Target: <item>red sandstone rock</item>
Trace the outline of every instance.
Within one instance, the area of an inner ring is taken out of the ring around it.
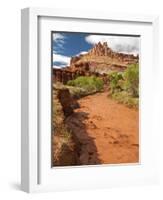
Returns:
[[[72,57],[70,61],[70,66],[60,69],[53,69],[53,81],[56,82],[61,82],[65,84],[70,80],[72,80],[79,76],[87,76],[94,75],[103,77],[103,75],[102,74],[107,72],[108,71],[124,71],[127,67],[127,65],[135,63],[138,63],[139,57],[140,56],[136,56],[128,54],[119,53],[115,52],[110,48],[108,46],[106,41],[102,45],[100,41],[99,43],[94,46],[87,54]],[[108,58],[115,61],[112,63],[103,63],[102,68],[99,67],[99,63],[96,60],[98,60],[98,56],[100,59],[102,55],[103,56],[108,59]],[[95,61],[89,60],[89,56],[90,58],[94,57],[96,58]],[[87,56],[87,61],[83,60],[84,56]]]
[[[58,92],[57,97],[59,100],[62,106],[64,114],[66,117],[72,114],[73,112],[73,107],[72,107],[74,100],[72,98],[68,89],[62,88],[64,89],[59,89]]]

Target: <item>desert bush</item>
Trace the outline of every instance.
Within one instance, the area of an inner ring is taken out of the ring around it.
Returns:
[[[104,86],[103,80],[100,79],[100,78],[93,76],[88,77],[84,76],[81,76],[79,77],[74,80],[68,81],[67,85],[72,86],[73,86],[84,89],[84,91],[89,92],[87,93],[91,92],[95,92],[100,91],[103,89],[103,84]]]
[[[112,93],[112,98],[116,100],[117,102],[122,103],[128,106],[129,107],[131,107],[138,108],[139,104],[139,98],[133,97],[127,92],[125,91],[120,91],[122,92],[117,92],[113,94]]]
[[[129,66],[128,67],[124,73],[123,75],[124,79],[124,83],[123,85],[124,89],[128,91],[130,93],[131,93],[132,96],[137,97],[139,96],[139,68],[138,64],[133,64]]]
[[[67,86],[68,90],[69,88],[70,94],[71,94],[73,98],[78,99],[82,97],[86,96],[90,94],[92,94],[92,93],[90,90],[89,92],[84,88],[72,86]]]
[[[66,85],[61,84],[63,83],[56,83],[58,84],[53,84],[53,89],[56,90],[61,89],[65,89],[65,88],[69,89],[69,91],[72,97],[73,98],[77,99],[88,95],[93,93],[95,92],[89,91],[87,89],[75,86],[69,86],[74,84]]]
[[[109,85],[110,89],[110,93],[113,99],[117,100],[118,102],[123,103],[129,106],[130,107],[138,107],[139,95],[139,65],[137,64],[131,64],[133,65],[129,65],[127,69],[123,72],[112,72],[108,74]]]
[[[122,84],[123,78],[123,74],[120,72],[112,72],[108,74],[108,78],[111,91],[112,94],[116,92],[122,91],[122,87],[123,83]]]

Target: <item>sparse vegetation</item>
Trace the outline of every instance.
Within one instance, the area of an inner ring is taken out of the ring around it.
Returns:
[[[109,82],[109,86],[111,91],[111,94],[115,94],[114,93],[122,91],[122,86],[123,76],[122,72],[110,72],[108,75]]]
[[[138,107],[139,99],[140,98],[133,97],[130,95],[129,94],[129,93],[125,91],[120,91],[122,92],[117,92],[113,94],[112,93],[112,98],[116,100],[120,103],[126,104],[128,107],[133,107],[137,108]]]
[[[137,64],[133,64],[131,65],[130,65],[124,73],[124,86],[123,84],[124,89],[130,93],[133,97],[139,97],[139,65]]]
[[[66,142],[71,136],[71,133],[70,132],[64,124],[65,115],[64,117],[64,115],[62,106],[57,97],[56,91],[54,91],[53,100],[53,106],[54,104],[53,109],[53,129],[56,135],[59,135],[63,137]]]
[[[123,103],[131,107],[138,107],[139,99],[139,65],[137,64],[133,64],[129,66],[128,67],[124,72],[112,72],[108,74],[108,77],[110,89],[110,93],[113,99],[117,100],[118,102]]]
[[[74,80],[68,81],[67,85],[69,86],[73,86],[78,88],[77,90],[83,94],[91,94],[102,90],[104,85],[103,81],[99,78],[94,76],[87,77],[85,76],[81,76],[79,77]]]
[[[65,118],[62,105],[57,97],[57,90],[53,90],[53,141],[53,165],[56,166],[60,166],[72,165],[76,164],[75,150],[73,149],[75,148],[73,139],[71,131],[69,130],[64,122]],[[59,88],[63,87],[61,85],[57,88],[61,87]]]
[[[57,82],[59,83],[57,83],[53,85],[54,89],[58,89],[61,88],[59,89],[63,88],[61,89],[65,88],[69,89],[69,91],[72,97],[77,99],[88,95],[94,93],[93,91],[88,91],[87,89],[75,86],[66,85],[62,85],[64,84]]]
[[[70,135],[67,137],[60,135],[53,135],[53,147],[54,151],[53,152],[53,165],[56,166],[66,166],[75,165],[76,163],[76,157],[75,146],[74,142],[71,135],[71,138]]]

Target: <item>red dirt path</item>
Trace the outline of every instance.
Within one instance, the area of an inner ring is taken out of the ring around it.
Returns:
[[[108,94],[107,92],[103,92],[92,95],[79,99],[80,108],[75,110],[75,113],[68,118],[67,123],[70,126],[81,145],[81,150],[79,155],[81,164],[106,164],[129,163],[135,163],[139,161],[139,127],[139,115],[137,110],[129,108],[122,104],[119,104],[107,96]]]

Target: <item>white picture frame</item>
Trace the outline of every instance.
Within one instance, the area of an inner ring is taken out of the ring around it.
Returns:
[[[157,91],[155,86],[157,83],[158,61],[158,16],[142,16],[123,14],[108,13],[102,12],[93,12],[74,10],[58,10],[47,8],[26,8],[22,9],[21,32],[21,54],[22,52],[21,61],[22,71],[21,75],[22,79],[21,84],[22,99],[21,148],[21,184],[22,190],[27,192],[48,191],[53,191],[77,189],[83,189],[104,188],[117,186],[135,185],[154,184],[158,183],[159,178],[158,167],[158,147],[159,139],[158,135],[159,131],[157,125],[157,117],[154,110],[157,109]],[[86,24],[87,32],[108,32],[108,30],[103,24],[107,25],[113,23],[113,32],[125,34],[129,33],[142,35],[143,39],[141,49],[141,94],[141,118],[140,116],[141,132],[140,163],[135,165],[108,165],[102,166],[82,167],[56,168],[55,170],[51,168],[50,159],[51,148],[49,143],[50,139],[49,135],[51,134],[50,129],[50,102],[48,98],[50,98],[50,80],[51,76],[50,72],[49,46],[51,38],[48,38],[49,31],[59,30],[62,31],[75,31],[76,27],[78,31],[84,32],[83,28]],[[149,99],[151,86],[153,89],[153,97]],[[148,77],[145,71],[144,65],[148,65]],[[42,129],[47,130],[47,138],[42,130]],[[149,108],[152,104],[151,115],[149,115]],[[44,108],[46,104],[48,108],[46,112]],[[44,65],[49,66],[46,71]],[[40,58],[43,53],[44,59]],[[101,30],[97,29],[100,25]],[[148,131],[148,135],[144,134]],[[153,79],[153,84],[150,83]]]

